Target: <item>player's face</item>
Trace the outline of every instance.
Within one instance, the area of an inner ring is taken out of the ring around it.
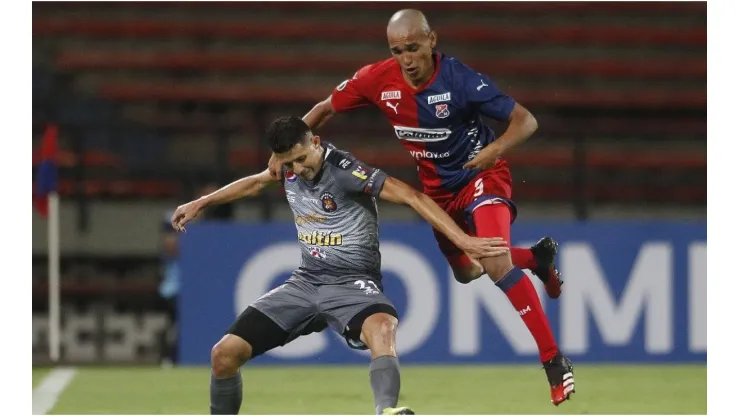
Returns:
[[[388,37],[389,45],[392,55],[401,67],[404,77],[414,85],[418,85],[422,84],[430,79],[434,71],[433,56],[433,49],[436,45],[436,35],[433,31],[428,33],[424,33],[419,30],[414,30],[395,33],[389,32]]]
[[[284,153],[276,154],[282,164],[286,166],[287,170],[294,173],[304,179],[310,181],[314,179],[322,165],[322,154],[319,136],[313,136],[297,144],[289,151]]]

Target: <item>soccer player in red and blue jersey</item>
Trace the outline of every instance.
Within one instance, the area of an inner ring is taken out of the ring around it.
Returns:
[[[400,141],[417,161],[418,173],[424,191],[465,229],[479,237],[500,237],[510,242],[510,225],[516,217],[516,207],[512,199],[512,181],[507,162],[500,157],[533,134],[538,123],[529,111],[499,89],[489,77],[436,50],[437,34],[431,30],[423,14],[416,10],[401,10],[393,15],[388,25],[387,34],[392,58],[363,67],[353,77],[337,86],[330,97],[316,105],[303,119],[311,129],[317,129],[336,113],[374,104],[386,115]],[[559,350],[534,286],[522,270],[527,267],[543,281],[550,297],[559,297],[562,281],[553,264],[558,245],[550,238],[542,238],[532,249],[511,248],[510,255],[473,261],[439,232],[435,236],[458,281],[468,283],[486,273],[507,296],[535,339],[550,386],[552,404],[559,405],[575,392],[572,364]],[[483,123],[481,115],[509,123],[507,130],[498,139],[491,128]],[[271,172],[279,176],[279,168],[271,158]]]

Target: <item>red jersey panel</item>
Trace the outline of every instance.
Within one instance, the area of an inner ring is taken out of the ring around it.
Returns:
[[[514,100],[499,90],[489,78],[477,72],[455,59],[435,51],[435,71],[428,83],[414,90],[404,79],[399,65],[392,58],[363,67],[352,78],[340,84],[332,93],[332,104],[336,112],[340,112],[372,104],[379,108],[386,116],[393,127],[397,137],[417,161],[419,177],[427,194],[433,197],[448,197],[458,192],[481,171],[461,168],[464,164],[495,139],[492,129],[483,123],[481,116],[485,115],[501,121],[507,120],[515,104]]]

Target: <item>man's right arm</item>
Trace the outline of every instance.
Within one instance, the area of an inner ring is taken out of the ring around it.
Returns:
[[[210,194],[200,198],[205,206],[224,204],[235,200],[249,196],[256,196],[268,185],[277,181],[268,174],[270,173],[266,170],[263,172],[240,179],[229,184]]]
[[[263,172],[243,178],[233,182],[210,194],[201,197],[188,203],[179,206],[176,210],[171,219],[171,223],[174,228],[179,231],[185,231],[185,225],[197,217],[203,209],[209,206],[223,204],[248,196],[256,196],[268,185],[276,182],[275,178],[269,173],[269,169]]]

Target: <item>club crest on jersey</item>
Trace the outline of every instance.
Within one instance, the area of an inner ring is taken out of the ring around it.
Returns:
[[[428,105],[434,104],[440,102],[450,101],[451,99],[451,94],[452,93],[448,92],[446,93],[437,95],[433,95],[428,97]]]
[[[448,104],[440,104],[436,105],[436,116],[439,118],[445,118],[449,116],[450,115],[450,111],[448,109]]]
[[[333,212],[337,210],[337,205],[332,194],[328,192],[326,192],[321,195],[322,207],[324,211],[329,212]]]
[[[401,91],[399,90],[396,90],[392,91],[386,91],[382,92],[381,99],[382,100],[401,99]]]
[[[286,180],[291,183],[296,181],[297,177],[295,174],[295,173],[289,171],[284,174]]]

